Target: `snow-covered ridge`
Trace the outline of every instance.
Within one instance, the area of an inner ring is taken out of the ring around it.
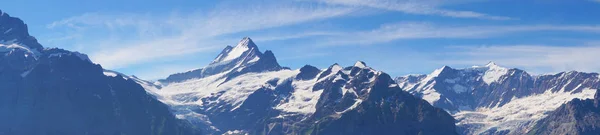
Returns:
[[[338,64],[334,64],[325,70],[319,70],[313,67],[318,72],[309,79],[302,79],[298,78],[299,73],[310,74],[314,70],[307,70],[301,73],[300,69],[294,70],[285,69],[276,71],[270,71],[254,73],[252,72],[233,77],[229,77],[230,73],[235,72],[235,69],[230,70],[217,74],[201,78],[192,79],[181,82],[169,83],[155,90],[147,90],[156,95],[159,100],[171,106],[174,110],[178,118],[184,118],[205,123],[212,123],[209,119],[199,120],[195,116],[206,114],[198,113],[198,110],[206,111],[219,110],[229,112],[237,111],[248,100],[249,96],[261,90],[275,91],[277,87],[284,86],[289,94],[276,95],[278,100],[271,108],[282,112],[277,118],[296,117],[301,117],[313,114],[317,109],[317,105],[324,91],[323,84],[329,84],[340,81],[347,82],[351,82],[352,77],[359,74],[365,76],[370,73],[374,74],[364,81],[373,82],[381,72],[372,69],[362,62],[358,61],[354,66],[344,68]],[[357,88],[348,84],[344,84],[339,92],[344,96],[351,96],[356,98],[354,104],[336,112],[341,114],[352,110],[362,103],[362,99],[358,98],[357,90],[366,90],[366,88]],[[283,85],[292,85],[289,90]],[[109,76],[113,76],[113,74],[105,73]]]
[[[551,75],[531,76],[527,72],[518,69],[501,67],[494,63],[490,62],[484,66],[477,66],[461,69],[453,69],[446,66],[436,70],[428,75],[418,75],[398,77],[396,80],[400,87],[414,95],[421,97],[437,107],[443,108],[457,118],[459,128],[463,129],[465,134],[491,133],[508,132],[515,134],[519,134],[529,128],[538,120],[545,117],[548,112],[553,110],[564,103],[576,98],[586,99],[594,97],[595,89],[599,89],[600,81],[598,74],[577,72],[563,72]]]
[[[23,51],[27,52],[27,53],[25,57],[33,56],[33,57],[37,59],[40,55],[41,53],[38,51],[34,49],[30,49],[29,47],[17,44],[18,43],[14,43],[14,39],[13,41],[0,41],[0,53],[5,53],[10,52],[16,49],[25,50]]]
[[[57,48],[46,48],[40,51],[42,51],[43,52],[37,51],[39,50],[29,48],[28,46],[19,44],[20,43],[15,43],[16,40],[13,40],[9,41],[0,41],[0,53],[6,53],[11,52],[15,50],[23,50],[26,52],[25,57],[33,56],[36,60],[37,59],[42,55],[48,55],[48,58],[55,57],[61,57],[64,55],[69,56],[73,55],[79,57],[81,60],[86,61],[91,63],[92,62],[87,55],[79,52],[74,52],[61,49]]]
[[[161,100],[164,99],[157,94],[156,93],[161,87],[161,86],[156,84],[156,83],[144,80],[136,77],[137,76],[133,76],[125,75],[125,74],[110,70],[106,70],[106,68],[103,72],[104,75],[108,77],[116,77],[121,76],[123,79],[128,80],[132,80],[139,84],[141,86],[146,90],[146,92],[152,95],[157,96],[157,99]]]
[[[63,55],[67,56],[71,56],[73,55],[79,57],[81,60],[86,61],[91,63],[92,62],[87,55],[82,53],[76,52],[55,52],[57,53],[52,53],[48,56],[49,58],[54,57],[62,57]],[[53,49],[57,49],[55,48],[50,48]],[[44,49],[47,50],[51,50],[49,49]]]
[[[367,69],[371,72],[377,72],[369,67],[362,61],[357,61],[354,65],[350,67],[344,68],[338,64],[334,64],[327,69],[322,71],[314,78],[310,80],[295,80],[292,84],[294,91],[290,97],[286,99],[288,102],[283,102],[275,107],[275,109],[281,110],[287,113],[296,114],[309,115],[315,112],[317,103],[324,89],[313,89],[317,84],[326,81],[344,81],[349,82],[348,78],[352,78],[351,72],[354,68]],[[341,91],[342,96],[346,96],[346,94],[351,94],[358,97],[356,90],[347,84],[341,87]],[[348,108],[344,111],[337,113],[343,113],[347,111],[351,110],[357,106],[361,101],[360,99],[356,99],[356,103],[352,106]],[[329,74],[324,74],[328,72],[326,71],[330,71]],[[346,78],[341,76],[348,76]],[[373,81],[372,77],[370,80]]]
[[[475,111],[463,111],[456,114],[454,116],[458,121],[457,126],[479,125],[483,126],[479,128],[474,128],[474,130],[470,131],[470,134],[479,134],[489,130],[508,131],[516,129],[526,129],[531,126],[533,126],[536,121],[546,117],[549,112],[554,110],[563,104],[576,98],[585,100],[586,99],[593,99],[597,89],[591,89],[587,88],[580,92],[552,92],[549,90],[542,94],[533,95],[526,97],[513,99],[511,102],[501,107],[487,108],[480,108]]]
[[[233,79],[227,81],[225,76],[227,72],[203,78],[191,80],[179,83],[173,83],[163,87],[158,94],[172,100],[164,102],[171,104],[178,105],[194,103],[187,100],[179,100],[175,98],[181,94],[194,93],[193,96],[200,98],[205,98],[210,97],[217,93],[224,92],[215,102],[225,102],[237,107],[243,102],[248,95],[262,87],[269,81],[275,79],[279,79],[278,83],[286,79],[291,77],[299,72],[298,70],[283,70],[279,71],[259,73],[251,73],[239,76]],[[201,106],[206,104],[201,101],[197,101],[196,104]]]
[[[293,85],[294,90],[291,96],[287,98],[288,102],[282,102],[274,108],[280,110],[290,113],[311,114],[316,111],[316,105],[324,89],[314,90],[313,88],[315,84],[319,82],[317,77],[311,80],[300,81],[296,81],[292,82],[292,87]]]
[[[248,96],[255,91],[263,87],[273,87],[266,84],[272,80],[278,80],[275,86],[282,83],[283,81],[291,79],[299,73],[299,70],[282,70],[280,71],[257,73],[248,73],[234,78],[230,80],[226,80],[227,72],[203,78],[189,80],[184,82],[176,83],[172,83],[165,86],[156,93],[165,98],[165,103],[176,105],[189,105],[194,104],[200,106],[207,105],[211,103],[205,103],[200,100],[194,101],[178,98],[178,96],[185,95],[195,95],[192,97],[202,99],[212,97],[217,94],[221,95],[213,102],[223,102],[235,106],[232,110],[234,110],[241,105]],[[287,102],[283,102],[274,108],[290,113],[301,114],[309,114],[314,113],[316,104],[322,92],[322,89],[318,90],[312,88],[318,83],[330,79],[342,79],[339,74],[344,74],[349,75],[351,69],[345,69],[337,64],[333,64],[329,69],[332,73],[320,78],[316,77],[310,80],[295,80],[292,82],[293,90],[292,94],[287,100]],[[368,68],[365,63],[354,67],[359,68]],[[326,71],[322,71],[316,76],[320,76]],[[353,90],[342,93],[354,92]]]
[[[181,119],[187,119],[195,123],[203,123],[210,130],[219,133],[227,133],[227,131],[240,131],[255,127],[254,123],[258,121],[268,122],[274,120],[282,122],[286,128],[291,124],[306,122],[313,123],[320,117],[330,117],[339,119],[346,115],[356,115],[356,110],[361,109],[377,100],[397,96],[410,98],[405,100],[416,100],[408,94],[399,90],[398,85],[391,80],[388,75],[367,66],[364,62],[358,61],[352,66],[343,67],[338,64],[332,64],[329,68],[321,69],[308,65],[296,70],[281,67],[277,63],[273,53],[268,50],[261,54],[249,38],[244,38],[236,47],[227,47],[207,66],[201,69],[170,76],[179,81],[169,81],[156,90],[152,90],[158,99],[171,107],[177,117]],[[448,119],[448,124],[452,125],[452,121]],[[401,102],[389,100],[385,102]],[[450,118],[447,114],[445,117]]]
[[[444,66],[441,68],[435,70],[431,73],[427,75],[409,75],[396,78],[397,83],[401,86],[402,89],[409,92],[419,96],[433,104],[440,100],[441,92],[433,87],[439,83],[450,84],[446,88],[450,90],[454,93],[458,93],[459,94],[469,92],[474,89],[458,82],[465,82],[466,80],[460,80],[463,79],[470,79],[466,82],[482,81],[487,85],[493,85],[491,84],[500,80],[502,76],[508,75],[509,68],[499,66],[493,62],[490,62],[484,66],[475,66],[467,68],[459,69],[454,69],[448,66]],[[459,75],[454,78],[450,78],[438,80],[439,77],[446,74]],[[451,101],[442,101],[459,106]],[[477,76],[470,76],[475,75]]]

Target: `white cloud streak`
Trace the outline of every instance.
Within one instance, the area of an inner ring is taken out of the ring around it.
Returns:
[[[89,54],[93,61],[101,64],[107,69],[116,69],[142,65],[158,60],[166,60],[219,49],[228,43],[233,43],[239,40],[225,38],[230,34],[262,30],[294,25],[350,15],[363,8],[370,8],[401,12],[409,14],[445,16],[459,18],[472,18],[496,20],[508,20],[513,18],[498,16],[494,16],[471,11],[459,11],[443,9],[443,2],[435,1],[417,1],[371,0],[319,0],[324,3],[303,5],[289,4],[269,4],[257,3],[239,8],[217,8],[213,11],[178,14],[123,14],[89,13],[57,21],[47,25],[48,29],[63,30],[71,35],[63,36],[69,39],[82,39],[79,43],[87,46],[78,50]],[[359,31],[309,31],[258,36],[255,41],[272,41],[314,37],[316,45],[371,45],[406,39],[454,38],[458,39],[471,38],[485,38],[521,32],[547,31],[600,32],[600,26],[528,25],[506,26],[446,26],[423,22],[404,22],[383,25],[375,29]],[[515,46],[497,46],[473,48],[463,48],[460,55],[472,57],[477,59],[456,60],[457,63],[474,64],[480,64],[492,60],[520,67],[542,67],[550,65],[554,70],[575,69],[586,71],[600,67],[588,58],[598,58],[596,52],[600,52],[600,47],[592,45],[572,47],[553,47],[530,45],[519,45]],[[307,57],[317,57],[329,55],[322,53],[311,53],[304,56],[281,58],[285,59],[299,59]],[[155,77],[167,75],[172,72],[158,73],[146,72],[138,75]],[[166,67],[168,66],[152,64],[153,67]],[[62,41],[58,38],[51,41]],[[530,64],[533,60],[538,64]],[[93,37],[89,41],[86,37]]]
[[[428,15],[436,15],[449,17],[462,18],[473,18],[495,20],[509,20],[514,19],[509,17],[487,15],[487,14],[470,11],[462,11],[450,10],[441,8],[445,1],[429,0],[319,0],[319,1],[330,4],[351,6],[375,8],[379,9],[402,12],[407,14]]]
[[[456,38],[460,39],[471,38],[487,38],[497,36],[501,36],[506,34],[522,32],[549,31],[566,31],[581,32],[600,33],[600,26],[573,26],[569,25],[565,26],[559,25],[529,25],[507,26],[445,26],[435,25],[428,23],[409,22],[407,23],[400,23],[383,25],[379,28],[371,30],[363,31],[348,32],[330,37],[331,40],[323,43],[327,45],[369,45],[388,42],[403,39],[418,39],[441,38]]]
[[[316,6],[307,5],[293,6],[278,6],[256,7],[234,11],[223,10],[211,13],[206,21],[204,21],[198,30],[214,30],[208,35],[211,36],[220,35],[246,31],[271,28],[302,23],[346,15],[354,11],[354,8],[341,7],[335,6],[326,6],[322,5]]]
[[[341,16],[353,12],[353,8],[325,5],[321,4],[317,5],[272,5],[260,3],[256,5],[249,5],[244,8],[221,8],[203,14],[202,12],[181,15],[177,14],[164,15],[134,14],[115,15],[95,13],[90,13],[57,21],[47,25],[49,29],[67,28],[73,34],[89,36],[108,31],[96,39],[97,41],[84,41],[91,44],[82,51],[88,53],[95,62],[102,64],[104,68],[113,69],[124,68],[133,65],[143,64],[158,59],[183,56],[195,53],[217,49],[225,45],[224,40],[221,36],[235,33],[279,27]],[[237,40],[226,39],[228,44]],[[124,33],[131,29],[137,33]],[[284,38],[295,38],[293,37],[280,37]]]

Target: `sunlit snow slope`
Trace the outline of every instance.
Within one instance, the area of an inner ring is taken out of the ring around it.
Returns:
[[[396,78],[397,83],[405,90],[428,101],[435,106],[442,108],[454,115],[460,133],[465,134],[524,134],[539,120],[547,116],[547,114],[572,99],[587,99],[593,97],[600,84],[600,80],[597,73],[585,73],[573,71],[560,73],[553,75],[532,76],[523,70],[501,67],[490,61],[488,65],[461,69],[455,69],[445,66],[428,75],[410,75]]]

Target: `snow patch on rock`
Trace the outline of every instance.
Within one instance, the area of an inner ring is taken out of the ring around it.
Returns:
[[[29,47],[21,45],[12,42],[15,42],[13,41],[0,41],[0,53],[7,53],[12,51],[16,49],[19,49],[24,50],[27,52],[26,57],[30,57],[28,56],[30,55],[37,59],[41,54],[40,52],[34,49],[30,49]]]
[[[114,72],[105,71],[102,73],[106,76],[111,77],[116,77],[118,74]]]

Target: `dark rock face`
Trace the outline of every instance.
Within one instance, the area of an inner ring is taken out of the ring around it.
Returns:
[[[441,109],[433,107],[425,101],[417,98],[401,90],[387,74],[369,69],[365,69],[353,66],[344,68],[344,71],[335,71],[337,64],[331,67],[327,70],[333,76],[341,76],[342,79],[334,77],[330,78],[323,77],[324,81],[315,85],[312,90],[323,89],[317,104],[315,113],[308,115],[301,115],[282,117],[276,117],[285,114],[289,114],[284,111],[278,110],[271,110],[269,115],[264,115],[258,127],[249,130],[252,134],[306,134],[351,135],[380,134],[384,135],[391,134],[423,134],[427,135],[444,134],[456,134],[454,123],[454,119],[447,113]],[[285,90],[291,88],[290,83],[285,83],[273,91],[294,91],[294,90]],[[265,108],[273,108],[278,102],[276,99],[275,102],[264,103],[263,105],[269,105]],[[275,94],[270,94],[270,99],[274,99],[281,98],[286,99],[290,97],[279,97]],[[260,90],[253,93],[255,94],[264,92]],[[250,97],[245,101],[255,100]]]
[[[0,12],[0,29],[9,31],[0,33],[1,40],[12,41],[13,46],[3,48],[6,52],[0,52],[0,120],[0,134],[17,135],[47,134],[52,135],[109,134],[170,134],[177,135],[200,134],[189,122],[177,119],[169,110],[168,106],[155,99],[152,95],[148,95],[142,87],[132,80],[119,75],[112,77],[104,75],[102,67],[91,62],[86,55],[59,49],[43,49],[35,39],[27,34],[27,27],[19,19],[10,17],[6,14]]]
[[[600,98],[598,97],[598,93],[596,93],[595,99],[591,99],[585,100],[575,99],[563,105],[554,111],[550,113],[547,117],[541,120],[530,130],[528,134],[563,135],[595,135],[600,133],[600,108],[597,103]]]
[[[216,57],[214,61],[207,66],[203,68],[181,73],[171,75],[165,79],[159,81],[163,83],[169,84],[167,83],[181,82],[186,80],[198,78],[202,78],[232,70],[233,72],[229,72],[229,77],[234,77],[246,73],[256,72],[273,71],[281,70],[286,68],[279,65],[273,53],[269,50],[265,51],[265,53],[261,53],[258,48],[250,38],[246,37],[241,40],[239,44],[235,47],[228,46]]]
[[[317,108],[317,114],[320,109],[322,114],[313,116],[315,123],[307,132],[311,134],[329,134],[333,135],[337,134],[342,135],[353,134],[357,135],[372,134],[428,134],[432,135],[437,134],[457,134],[453,125],[454,119],[442,109],[435,108],[425,101],[414,97],[397,87],[393,87],[394,81],[387,74],[377,73],[370,75],[375,75],[376,80],[360,91],[356,91],[361,94],[354,100],[362,101],[353,109],[341,114],[337,113],[336,108],[344,109],[348,106],[357,103],[353,100],[346,100],[351,98],[341,97],[341,103],[335,103],[336,99],[330,99],[323,102],[334,103]],[[351,80],[353,82],[359,82],[363,83],[365,81]],[[355,84],[353,87],[362,87]],[[358,76],[356,79],[362,78]]]
[[[318,68],[308,65],[306,65],[301,68],[300,67],[300,72],[296,77],[296,79],[301,80],[309,80],[314,78],[321,72]]]
[[[25,45],[29,48],[40,51],[44,48],[40,45],[34,37],[29,35],[27,25],[20,19],[13,17],[12,17],[6,13],[0,10],[0,32],[2,36],[0,36],[0,43],[5,42],[14,43],[18,43],[24,45]]]

